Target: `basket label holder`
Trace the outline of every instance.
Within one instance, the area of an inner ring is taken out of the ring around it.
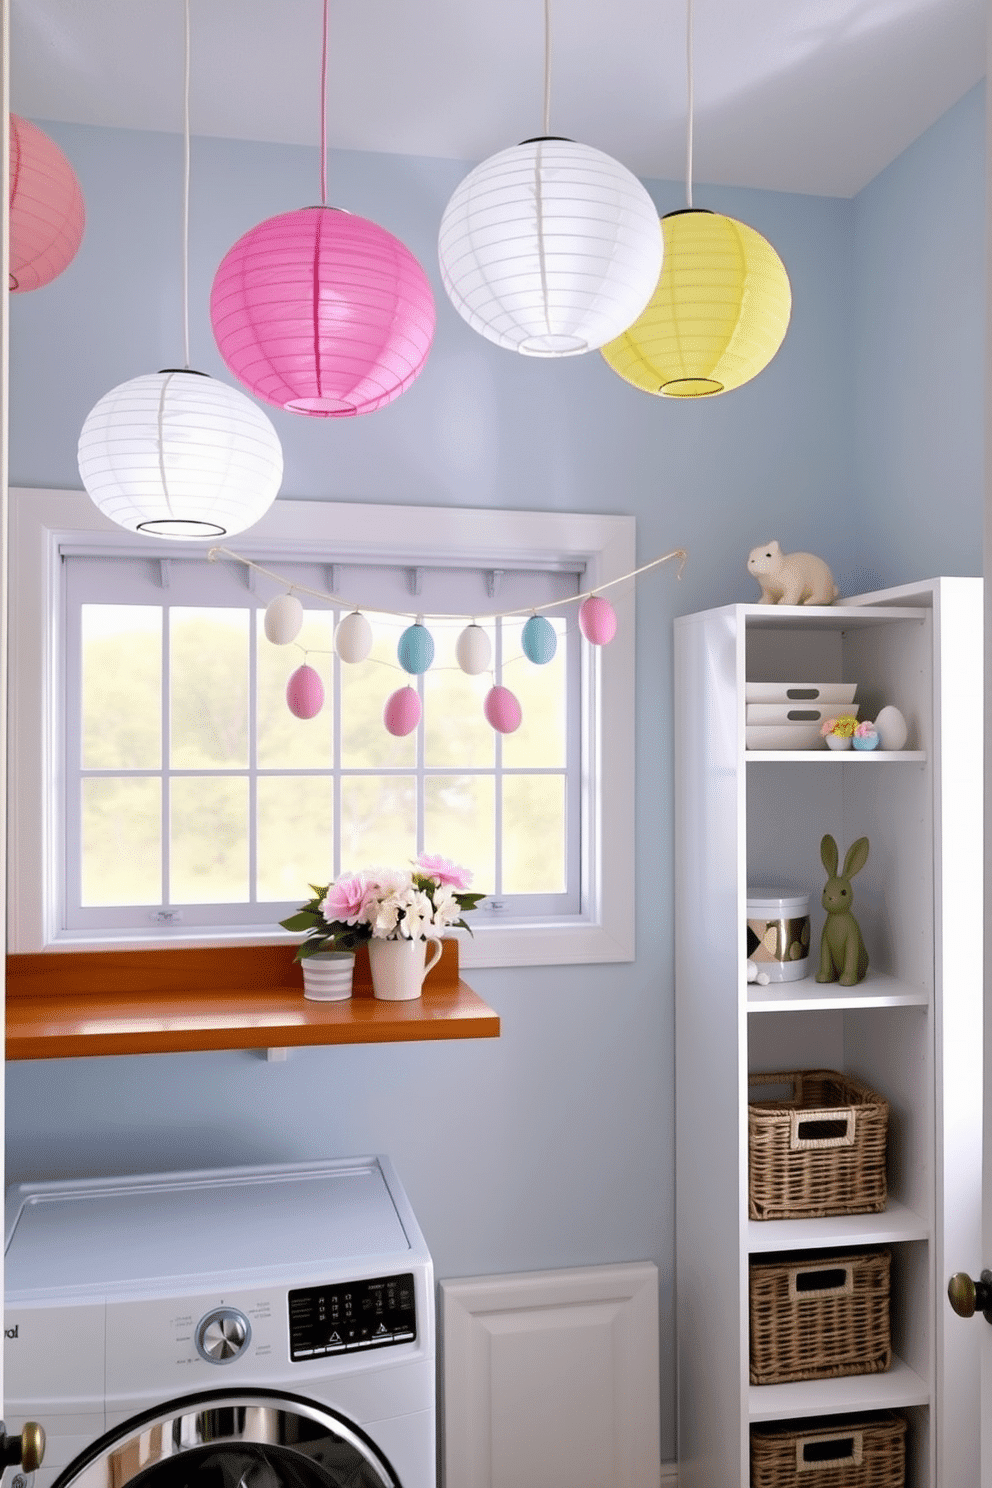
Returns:
[[[790,1150],[795,1151],[836,1148],[855,1145],[856,1137],[856,1111],[854,1106],[830,1109],[814,1110],[793,1110],[790,1114]]]
[[[863,1458],[863,1431],[857,1430],[829,1435],[812,1435],[796,1437],[796,1473],[835,1469],[842,1466],[860,1466]]]
[[[854,1295],[854,1269],[852,1264],[834,1264],[820,1262],[814,1265],[798,1265],[788,1270],[789,1301],[793,1304],[803,1301],[826,1297]]]

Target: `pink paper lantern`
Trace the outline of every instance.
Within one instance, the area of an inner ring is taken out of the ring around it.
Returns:
[[[617,616],[611,603],[607,600],[594,595],[584,601],[579,610],[579,623],[582,633],[590,643],[600,646],[605,645],[612,641],[617,631]]]
[[[9,185],[10,262],[9,287],[12,293],[32,291],[51,282],[69,265],[81,244],[85,220],[84,202],[78,180],[64,154],[48,136],[29,121],[11,113],[10,120]]]
[[[215,275],[210,302],[212,326],[220,353],[233,374],[257,397],[277,407],[313,417],[344,417],[375,411],[405,392],[422,369],[433,339],[435,320],[434,296],[422,267],[401,241],[375,223],[335,208],[311,207],[271,217],[250,230],[228,252]]]
[[[520,726],[522,719],[522,711],[519,701],[509,689],[501,686],[493,686],[486,695],[484,702],[484,714],[491,727],[498,732],[504,734],[512,733]]]
[[[410,686],[406,686],[391,694],[385,705],[383,719],[387,732],[396,737],[403,737],[411,733],[419,724],[421,716],[421,704],[417,692]]]
[[[287,684],[286,699],[290,712],[299,719],[308,720],[318,715],[323,706],[325,697],[323,684],[318,673],[308,665],[304,664],[294,671]]]

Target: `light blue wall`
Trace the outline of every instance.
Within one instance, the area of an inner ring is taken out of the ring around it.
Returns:
[[[641,581],[637,595],[637,958],[634,965],[473,973],[472,982],[503,1018],[498,1042],[306,1050],[272,1066],[247,1053],[46,1062],[8,1066],[7,1179],[388,1151],[404,1179],[443,1277],[649,1257],[662,1271],[662,1455],[674,1457],[674,1360],[671,1337],[673,1238],[672,616],[758,595],[743,566],[749,548],[770,538],[823,553],[848,593],[873,569],[888,581],[963,568],[949,521],[936,530],[925,560],[913,549],[897,570],[883,529],[865,520],[854,458],[856,315],[855,243],[887,204],[696,188],[696,202],[744,218],[775,243],[793,279],[794,319],[780,355],[755,382],[727,397],[685,406],[640,395],[614,376],[597,355],[551,363],[513,357],[473,335],[440,290],[434,245],[441,210],[466,167],[442,161],[348,154],[331,158],[331,200],[376,219],[408,243],[431,276],[438,302],[438,335],[424,374],[400,401],[371,417],[331,423],[273,414],[286,454],[285,496],[629,512],[637,516],[639,562],[679,545],[690,552],[681,584],[668,567]],[[175,363],[179,354],[179,141],[170,137],[48,125],[79,171],[88,206],[88,232],[78,259],[55,285],[12,302],[11,484],[79,487],[74,455],[78,429],[94,401],[119,380]],[[223,251],[258,219],[314,200],[318,164],[312,150],[195,140],[193,156],[192,363],[222,375],[205,314],[210,280]],[[971,453],[951,498],[976,531],[981,489]],[[953,143],[980,173],[983,145],[977,108]],[[919,191],[945,182],[941,140],[919,168]],[[982,300],[977,263],[968,284],[942,282],[942,292]],[[661,211],[683,204],[677,186],[652,186]],[[903,521],[893,493],[892,528]],[[978,209],[957,203],[970,222]]]
[[[982,484],[985,395],[985,83],[976,87],[859,195],[854,204],[855,324],[857,521],[863,532],[866,552],[874,552],[887,579],[915,579],[934,572],[939,562],[947,573],[976,574],[982,570]]]

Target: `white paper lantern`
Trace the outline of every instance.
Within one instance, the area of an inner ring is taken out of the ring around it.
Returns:
[[[99,510],[124,529],[175,539],[222,537],[241,531],[258,521],[275,499],[283,476],[282,449],[272,423],[260,408],[239,391],[192,370],[167,370],[138,377],[113,388],[95,405],[84,423],[78,446],[78,463],[83,485]]]
[[[460,183],[443,214],[439,237],[439,256],[443,285],[459,314],[481,335],[501,346],[532,356],[565,356],[588,352],[615,338],[639,317],[655,291],[662,265],[663,241],[657,210],[646,189],[629,170],[599,150],[566,139],[540,138],[507,149],[482,162]]]

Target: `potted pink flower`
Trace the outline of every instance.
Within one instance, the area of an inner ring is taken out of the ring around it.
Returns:
[[[410,869],[371,868],[343,875],[327,886],[310,885],[314,897],[280,924],[287,930],[306,933],[294,956],[303,965],[305,992],[318,967],[330,969],[347,957],[353,970],[355,949],[362,943],[368,943],[375,995],[395,1000],[419,996],[423,978],[440,956],[440,938],[437,932],[452,927],[471,929],[463,915],[475,908],[484,895],[469,891],[472,873],[441,856],[422,854]],[[428,941],[437,948],[430,962],[425,961]],[[399,947],[395,950],[378,950],[387,945]],[[390,974],[387,967],[404,969]]]

